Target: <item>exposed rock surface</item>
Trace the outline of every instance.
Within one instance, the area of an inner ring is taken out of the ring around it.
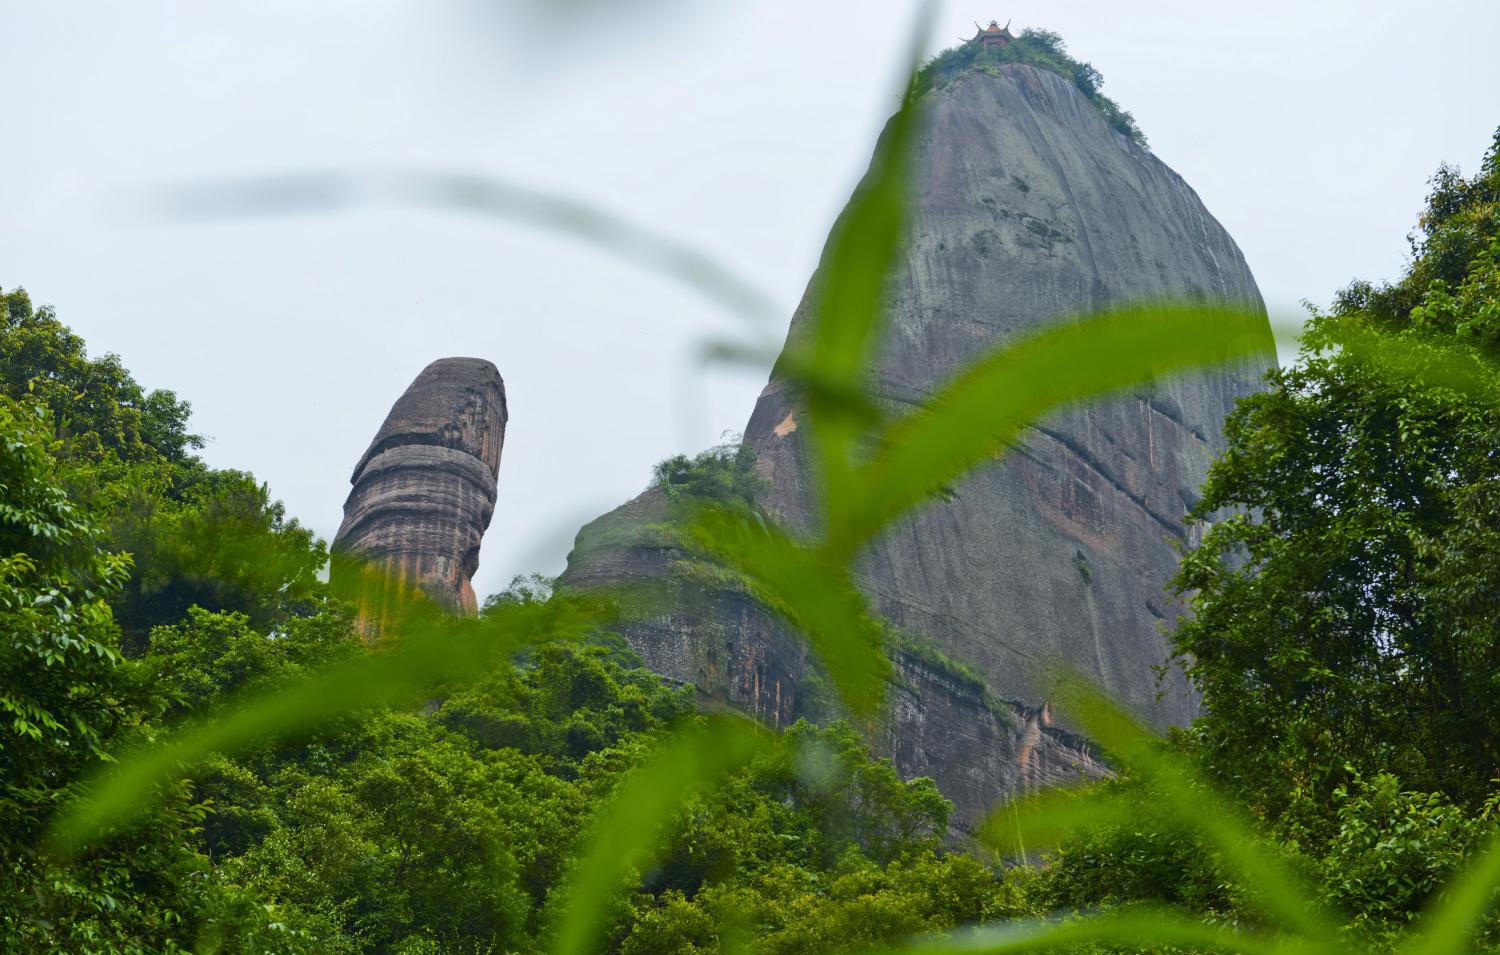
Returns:
[[[352,489],[344,505],[344,518],[334,542],[333,551],[363,559],[406,584],[420,587],[427,595],[457,613],[475,613],[476,600],[471,581],[476,570],[482,537],[493,516],[507,415],[505,387],[495,364],[476,358],[444,358],[427,365],[396,402],[351,475]],[[361,628],[368,637],[379,633],[379,609],[361,606]]]
[[[966,826],[1005,793],[1100,769],[1083,742],[1047,724],[1044,664],[1066,660],[1158,724],[1185,722],[1195,713],[1195,697],[1179,674],[1159,685],[1153,669],[1168,656],[1163,630],[1179,612],[1163,592],[1191,532],[1182,524],[1212,457],[1224,448],[1220,424],[1236,398],[1256,390],[1267,359],[1163,381],[1126,395],[1054,415],[1029,430],[1020,448],[957,484],[950,499],[932,502],[903,518],[870,548],[860,568],[861,585],[884,616],[976,670],[1001,705],[986,705],[974,687],[903,657],[882,744],[904,773],[933,775]],[[874,391],[896,411],[922,400],[949,376],[994,346],[1068,315],[1128,301],[1190,298],[1262,309],[1260,296],[1240,251],[1182,179],[1144,149],[1112,129],[1066,79],[1032,67],[1007,64],[993,73],[968,73],[927,97],[905,248],[889,290],[890,321],[873,377]],[[805,651],[777,623],[738,595],[703,587],[670,572],[671,555],[646,529],[666,513],[660,494],[650,491],[581,530],[562,583],[571,587],[646,580],[675,598],[659,616],[627,627],[630,643],[660,672],[698,685],[701,693],[783,724],[811,710]],[[758,503],[793,526],[811,527],[814,517],[803,410],[792,384],[773,375],[744,430],[770,488]],[[790,328],[795,339],[809,320],[816,274]]]

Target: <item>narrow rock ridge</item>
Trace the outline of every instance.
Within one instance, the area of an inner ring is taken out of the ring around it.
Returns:
[[[456,613],[473,614],[477,608],[472,584],[483,536],[493,516],[497,495],[497,480],[508,415],[503,381],[494,363],[476,358],[442,358],[428,365],[397,400],[351,475],[352,488],[344,506],[344,518],[332,546],[335,553],[362,561],[404,585],[419,587],[428,597]],[[380,635],[383,611],[361,599],[360,630],[370,640]]]

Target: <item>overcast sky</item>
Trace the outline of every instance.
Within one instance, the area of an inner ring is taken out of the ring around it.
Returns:
[[[913,7],[909,0],[610,3],[571,1],[563,14],[494,0],[113,4],[6,0],[0,7],[4,159],[0,161],[0,286],[23,286],[87,339],[94,354],[114,351],[146,386],[170,388],[191,401],[210,464],[252,470],[301,520],[329,538],[338,526],[351,468],[395,399],[428,360],[455,354],[493,359],[506,379],[510,409],[496,517],[485,542],[476,590],[491,593],[519,572],[558,572],[577,526],[642,490],[657,459],[710,445],[745,422],[766,371],[699,367],[693,356],[702,340],[735,332],[740,320],[683,286],[568,238],[449,212],[384,206],[190,223],[143,215],[139,198],[164,183],[197,183],[391,163],[483,174],[583,198],[716,255],[771,296],[779,339],[826,235],[891,109]],[[949,0],[938,19],[933,51],[973,33],[975,19],[1053,29],[1106,76],[1105,91],[1134,113],[1157,155],[1184,176],[1242,247],[1273,313],[1294,314],[1301,299],[1322,303],[1351,279],[1397,277],[1430,174],[1444,160],[1472,172],[1500,119],[1500,4],[1489,2],[1157,2]]]

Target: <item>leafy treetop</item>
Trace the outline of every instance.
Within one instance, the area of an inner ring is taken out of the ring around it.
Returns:
[[[750,446],[738,440],[733,440],[706,450],[690,458],[684,455],[675,455],[654,465],[650,488],[663,491],[673,503],[685,497],[727,505],[750,506],[765,483],[755,470],[756,455]]]
[[[112,353],[96,359],[88,358],[84,341],[59,321],[51,307],[35,308],[24,288],[7,293],[0,289],[0,391],[16,399],[28,394],[40,399],[55,417],[58,435],[70,444],[70,454],[95,457],[111,451],[123,461],[165,461],[179,464],[187,460],[192,449],[203,447],[203,438],[186,430],[191,406],[170,391],[143,389]]]

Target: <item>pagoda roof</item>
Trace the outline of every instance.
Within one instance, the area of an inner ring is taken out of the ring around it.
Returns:
[[[982,28],[976,23],[978,31],[970,41],[976,41],[986,37],[993,37],[998,36],[1010,40],[1016,39],[1009,29],[1009,21],[1002,27],[997,20],[992,20],[988,26]]]

